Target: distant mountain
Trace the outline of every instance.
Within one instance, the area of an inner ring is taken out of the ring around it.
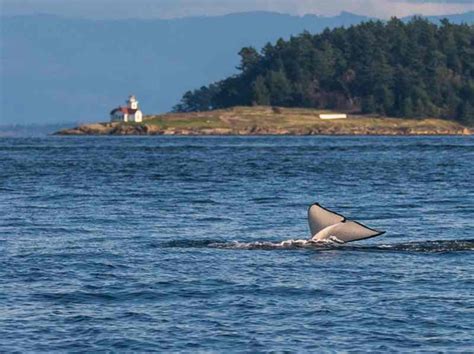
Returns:
[[[448,18],[451,23],[459,24],[463,23],[472,24],[474,23],[474,11],[472,11],[465,13],[461,14],[457,14],[445,16],[434,16],[428,17],[431,21],[436,22],[438,22],[444,18]]]
[[[137,94],[144,113],[156,113],[168,111],[180,98],[185,91],[213,82],[237,72],[235,68],[239,60],[237,53],[242,47],[251,45],[260,48],[265,44],[306,30],[312,33],[317,33],[328,27],[349,26],[370,19],[346,12],[334,17],[305,16],[301,17],[265,12],[254,12],[215,17],[202,17],[165,20],[86,20],[45,15],[2,17],[0,49],[1,54],[0,79],[0,124],[107,120],[109,110],[122,103],[129,93]],[[454,22],[473,22],[472,13],[448,16]]]

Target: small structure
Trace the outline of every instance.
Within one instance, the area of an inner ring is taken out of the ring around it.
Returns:
[[[325,120],[334,119],[345,119],[347,118],[347,114],[321,114],[319,115],[320,119],[327,119]]]
[[[123,107],[121,106],[114,109],[110,112],[110,117],[112,122],[138,122],[136,123],[142,122],[143,115],[141,110],[139,108],[137,99],[134,95],[130,95],[126,102],[127,106]]]

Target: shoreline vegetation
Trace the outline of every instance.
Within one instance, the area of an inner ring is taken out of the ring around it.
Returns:
[[[407,117],[419,118],[432,117],[450,120],[469,126],[474,126],[474,53],[472,49],[474,38],[474,26],[466,24],[456,25],[445,19],[438,25],[431,23],[425,18],[416,17],[407,23],[395,17],[388,21],[370,21],[346,28],[328,29],[319,34],[302,33],[287,40],[280,39],[274,44],[268,43],[260,51],[252,47],[244,47],[239,53],[241,59],[238,73],[208,85],[185,93],[180,102],[173,109],[177,112],[195,112],[239,106],[252,106],[257,105],[327,109],[402,118]]]
[[[323,113],[336,113],[332,111],[300,108],[289,108],[256,106],[254,107],[235,107],[203,112],[175,113],[145,116],[143,123],[122,123],[112,122],[87,124],[78,126],[74,128],[60,130],[54,135],[206,135],[418,135],[472,135],[472,130],[456,122],[441,119],[429,118],[418,119],[398,118],[393,118],[376,115],[348,114],[348,119],[323,120],[318,117]]]

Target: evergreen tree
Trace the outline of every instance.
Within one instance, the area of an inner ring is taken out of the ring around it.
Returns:
[[[361,108],[362,112],[366,114],[371,113],[375,113],[376,111],[376,106],[374,97],[371,95],[364,97],[362,100]]]
[[[405,117],[410,118],[414,116],[414,112],[412,99],[409,97],[407,97],[403,99],[401,110],[401,115]]]
[[[253,101],[252,103],[256,105],[270,105],[270,93],[266,85],[265,80],[262,76],[258,76],[253,84]]]
[[[260,59],[260,56],[258,52],[255,48],[251,47],[245,47],[238,53],[241,57],[241,61],[240,65],[238,69],[244,72],[248,71],[255,67],[258,63]]]
[[[272,105],[277,106],[288,106],[290,102],[292,90],[291,85],[286,76],[283,70],[277,71],[271,71],[268,76],[268,85],[270,93],[270,101]]]
[[[180,103],[176,105],[173,109],[173,111],[178,112],[206,111],[212,109],[213,110],[212,99],[216,91],[216,88],[213,84],[208,87],[203,86],[199,90],[189,91],[185,93]]]
[[[474,106],[470,103],[472,102],[463,101],[459,106],[458,110],[459,120],[463,123],[470,126],[474,126]]]

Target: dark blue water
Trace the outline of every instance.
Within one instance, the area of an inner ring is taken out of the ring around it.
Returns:
[[[54,137],[34,139],[1,139],[0,149],[0,351],[257,351],[388,351],[472,351],[474,347],[474,143],[473,137],[237,137],[67,138]],[[370,226],[387,231],[385,236],[347,245],[303,246],[297,243],[281,245],[280,241],[310,237],[305,214],[309,204],[317,202]]]

